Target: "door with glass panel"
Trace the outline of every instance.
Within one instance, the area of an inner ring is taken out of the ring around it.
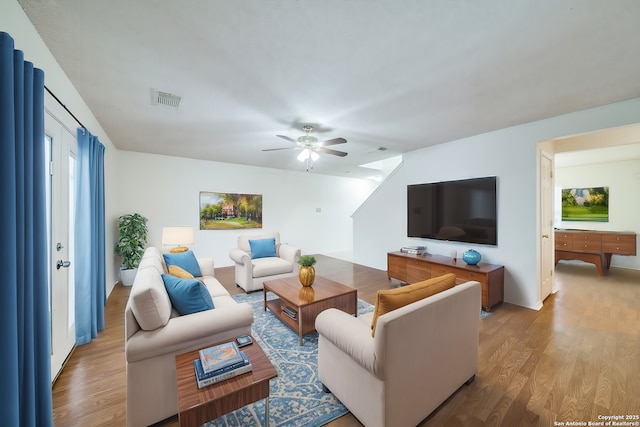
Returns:
[[[49,304],[51,323],[51,373],[53,382],[61,370],[65,361],[75,346],[74,273],[74,253],[73,249],[74,241],[75,185],[75,156],[76,138],[69,127],[58,117],[64,113],[56,111],[57,107],[46,97],[45,128],[45,149],[46,157],[45,166],[47,173],[47,199],[48,213],[47,217],[49,268]]]

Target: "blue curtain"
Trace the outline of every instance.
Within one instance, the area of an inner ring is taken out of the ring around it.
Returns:
[[[0,366],[2,370],[0,385],[0,411],[3,425],[16,426],[53,426],[50,363],[50,327],[47,268],[46,207],[44,140],[44,72],[25,61],[23,53],[14,49],[14,40],[6,33],[0,32],[0,247],[0,258],[2,262],[2,279],[0,283]]]
[[[105,224],[104,201],[104,145],[88,131],[80,128],[77,132],[77,160],[75,234],[75,297],[76,345],[86,344],[97,336],[97,332],[104,329],[104,307],[106,302],[105,271]]]

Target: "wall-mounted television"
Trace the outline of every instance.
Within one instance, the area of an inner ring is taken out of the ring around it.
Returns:
[[[407,217],[408,237],[424,238],[490,245],[497,245],[497,180],[494,176],[461,180],[407,185]]]

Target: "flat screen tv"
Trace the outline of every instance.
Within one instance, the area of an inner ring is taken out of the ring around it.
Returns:
[[[407,185],[407,224],[409,237],[423,238],[492,245],[497,245],[497,218],[496,177],[483,177],[463,180]]]

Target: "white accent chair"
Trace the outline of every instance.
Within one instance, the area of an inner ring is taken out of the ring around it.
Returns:
[[[378,317],[374,337],[371,328],[372,313],[354,317],[336,309],[328,309],[319,314],[316,320],[316,328],[319,334],[318,375],[325,389],[330,391],[367,427],[385,426],[400,427],[416,426],[464,384],[474,381],[478,366],[479,324],[481,306],[481,290],[479,282],[467,282],[396,309]]]
[[[300,249],[280,242],[280,236],[279,232],[275,232],[262,235],[242,235],[238,237],[238,247],[230,250],[230,258],[235,262],[235,280],[236,284],[247,292],[263,289],[263,282],[265,281],[297,275],[299,266],[297,262],[300,257],[301,253]],[[249,240],[258,240],[272,238],[275,239],[277,257],[251,258],[251,248]]]

